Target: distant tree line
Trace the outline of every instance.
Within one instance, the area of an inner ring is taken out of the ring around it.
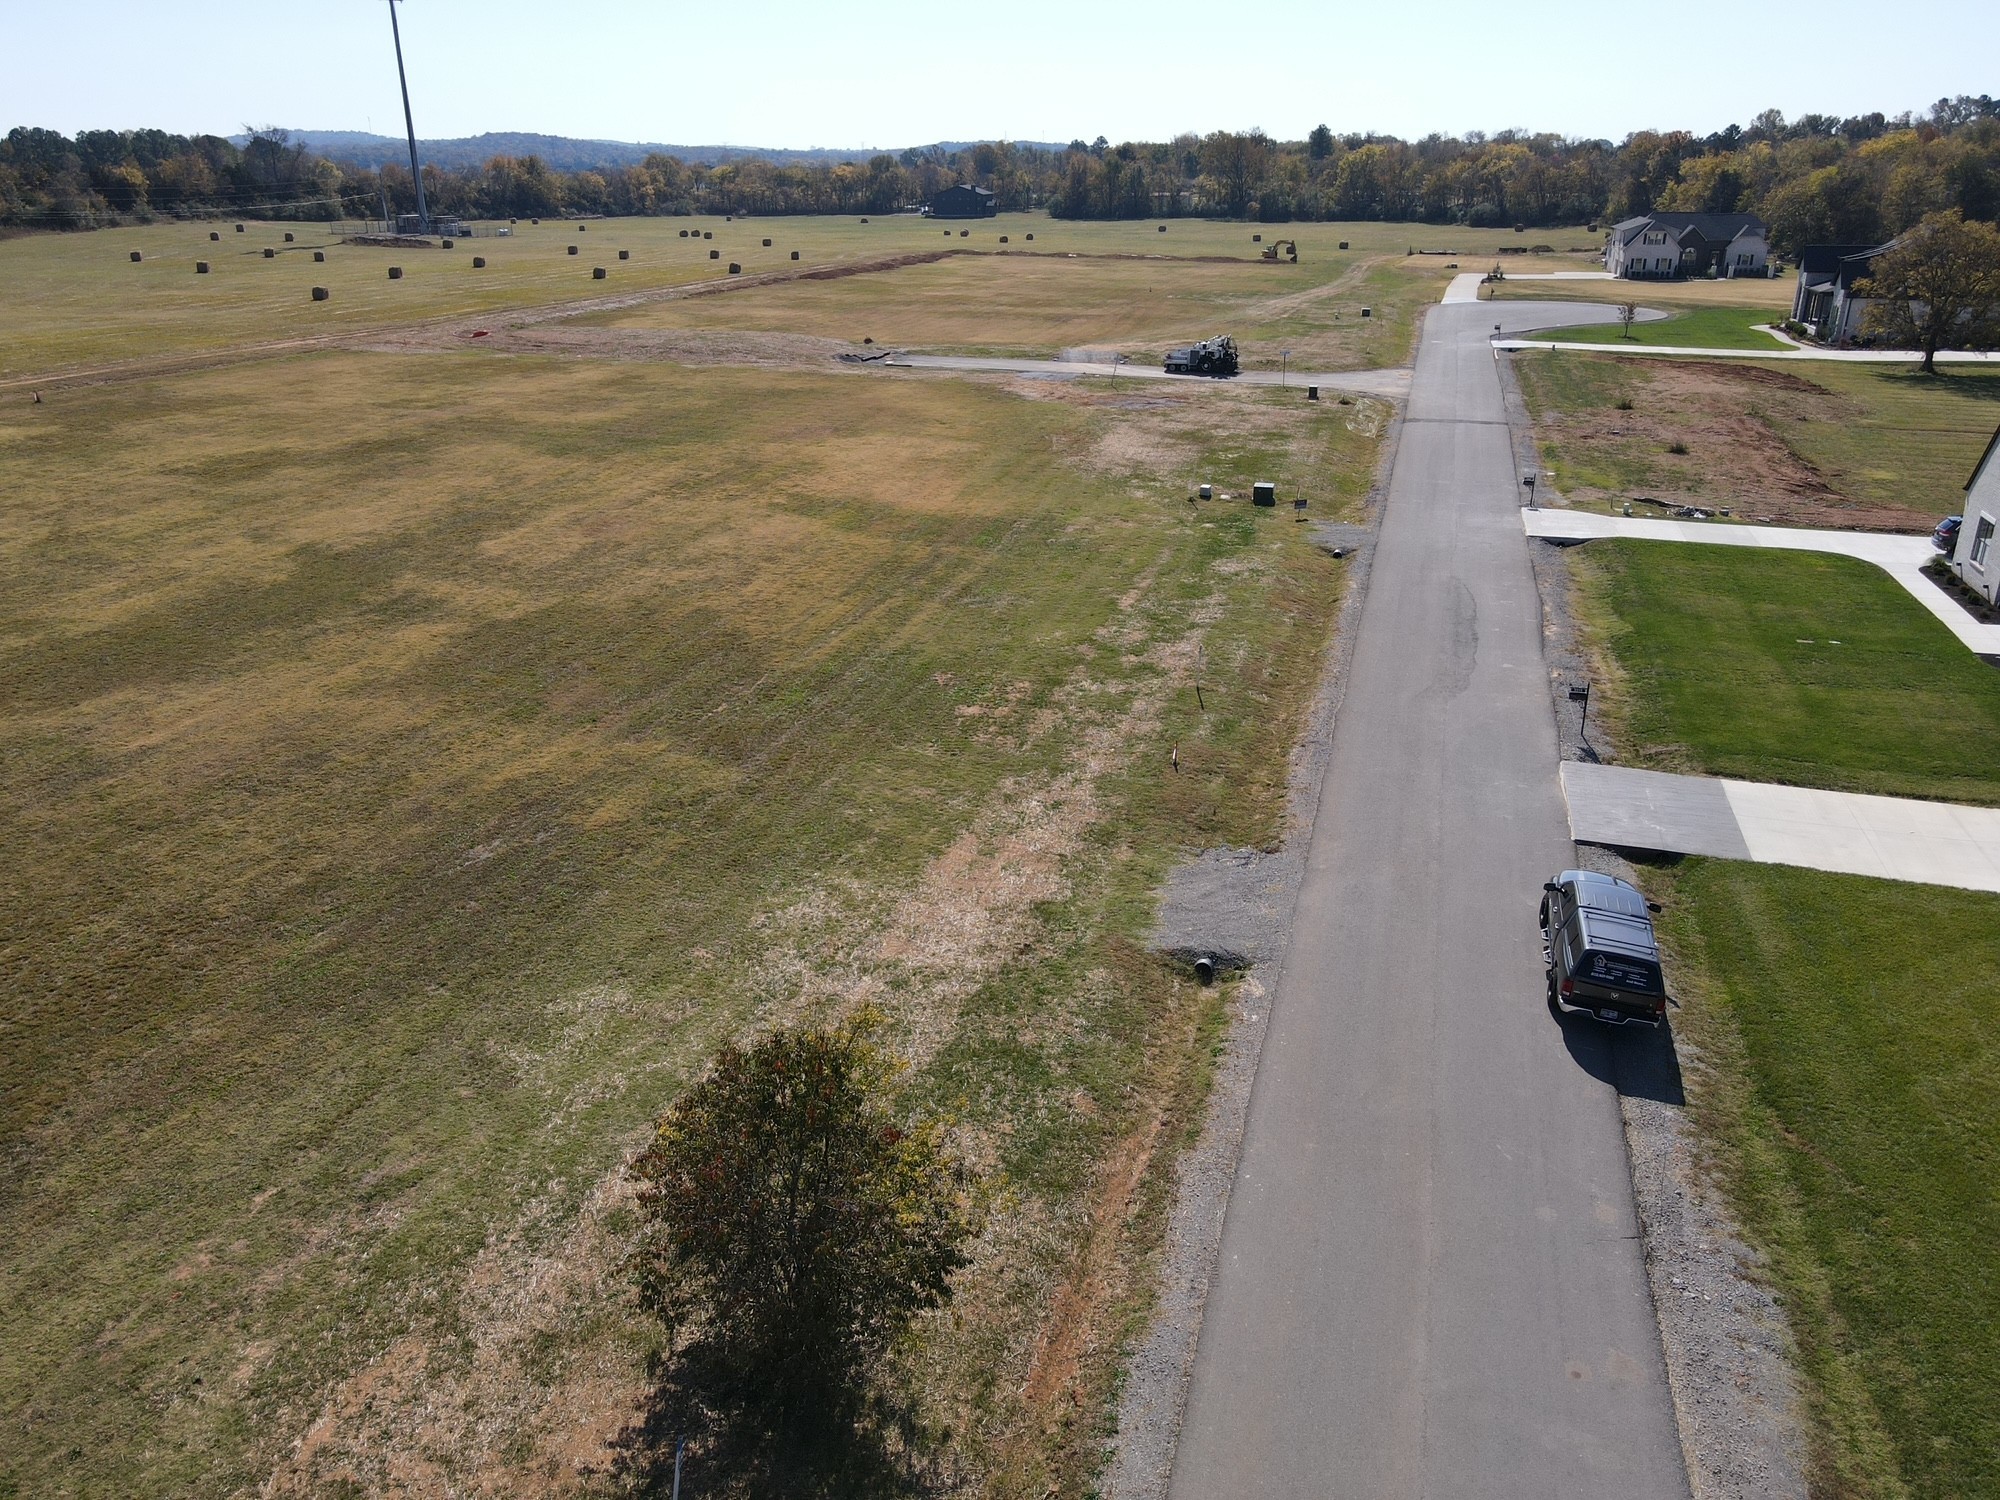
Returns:
[[[560,173],[536,157],[496,156],[477,169],[425,169],[426,196],[432,211],[479,218],[576,215],[888,213],[920,204],[945,185],[968,180],[993,191],[1002,210],[1042,207],[1058,218],[1101,219],[1203,216],[1261,220],[1369,220],[1531,227],[1613,220],[1652,210],[1753,211],[1767,219],[1781,253],[1815,242],[1879,242],[1942,210],[1987,223],[2000,219],[2000,103],[1985,95],[1941,100],[1923,115],[1786,118],[1774,109],[1711,136],[1642,130],[1619,143],[1514,132],[1405,140],[1316,129],[1302,142],[1280,142],[1254,130],[1113,146],[1103,138],[1056,151],[1002,143],[877,155],[865,163],[691,163],[659,153],[631,166]],[[333,219],[412,211],[415,199],[407,169],[345,166],[314,155],[277,130],[254,131],[246,144],[153,131],[86,131],[71,140],[53,131],[16,127],[0,143],[0,224],[71,228],[174,216]]]

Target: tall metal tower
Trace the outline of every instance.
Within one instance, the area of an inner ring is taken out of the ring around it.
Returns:
[[[431,225],[427,208],[401,47],[399,26],[396,17],[396,0],[389,0],[389,6],[405,115],[411,165],[420,233],[429,234]]]

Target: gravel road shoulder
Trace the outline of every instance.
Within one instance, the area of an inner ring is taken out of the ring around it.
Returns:
[[[1202,1321],[1270,1014],[1266,980],[1280,960],[1332,748],[1332,737],[1372,559],[1372,543],[1401,431],[1400,411],[1390,427],[1362,525],[1314,523],[1314,542],[1348,561],[1351,573],[1308,727],[1292,755],[1285,840],[1278,851],[1207,850],[1172,874],[1164,890],[1151,942],[1160,950],[1217,957],[1219,968],[1244,970],[1231,986],[1224,1035],[1200,1136],[1180,1163],[1161,1262],[1157,1304],[1147,1334],[1131,1351],[1103,1492],[1108,1500],[1163,1500],[1168,1488]]]

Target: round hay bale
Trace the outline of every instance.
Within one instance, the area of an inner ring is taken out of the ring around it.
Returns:
[[[1338,244],[1338,248],[1343,251],[1349,249],[1349,241],[1340,241]]]
[[[719,250],[711,249],[708,253],[710,259],[715,260],[719,259],[720,254]]]
[[[618,258],[622,261],[629,261],[630,257],[630,251],[622,248],[618,253]]]
[[[403,269],[399,266],[391,266],[388,270],[388,279],[393,280],[398,280],[403,278]]]
[[[220,237],[219,232],[212,232],[208,235],[211,242],[219,242]]]
[[[271,247],[265,247],[262,252],[263,258],[269,259],[275,258],[276,250]]]
[[[234,226],[237,233],[246,233],[246,227],[243,223],[238,223]]]
[[[141,251],[134,250],[130,252],[130,261],[133,263],[140,263],[143,259]]]
[[[578,232],[582,233],[587,231],[587,225],[578,224]]]
[[[969,229],[962,229],[958,232],[960,237],[969,237]]]
[[[1027,241],[1033,241],[1035,237],[1033,233],[1029,233],[1024,236]]]
[[[865,217],[860,219],[860,223],[865,224],[869,223],[869,219]]]
[[[485,258],[481,256],[476,256],[472,258],[472,269],[482,269],[486,268],[487,263]]]
[[[531,224],[537,226],[541,223],[539,217],[535,217],[531,219]]]
[[[712,231],[702,231],[702,238],[706,240],[713,240],[713,235]]]
[[[801,257],[799,251],[795,250],[790,252],[790,259],[793,261],[799,261]]]
[[[286,232],[283,236],[284,242],[289,243],[295,242],[295,235],[291,232]]]
[[[206,261],[197,261],[195,265],[196,274],[206,275],[210,273],[210,264]]]
[[[679,237],[684,238],[689,238],[689,232],[686,228],[679,231]]]
[[[451,238],[443,238],[441,241],[441,247],[447,250],[455,248],[455,241]]]
[[[733,222],[733,215],[725,215],[725,222]]]
[[[1005,244],[1009,242],[1009,237],[1005,235],[1001,235],[999,238],[999,243]]]
[[[311,289],[312,300],[316,302],[323,302],[329,300],[330,292],[328,288],[321,286],[316,286]]]
[[[737,275],[741,274],[742,266],[738,263],[731,262],[728,266],[728,274],[733,275]]]
[[[324,263],[326,259],[326,254],[324,250],[314,250],[313,255],[314,263]]]
[[[950,237],[952,232],[948,228],[942,231],[942,232],[945,237]]]
[[[575,256],[579,254],[579,247],[571,243],[567,248],[567,253],[571,256]]]
[[[1164,223],[1158,226],[1158,232],[1163,233],[1167,232],[1167,227]]]
[[[1261,233],[1256,233],[1252,235],[1252,243],[1261,243],[1262,239]]]
[[[762,247],[769,248],[772,246],[772,240],[769,238],[764,238],[761,242]]]
[[[509,222],[510,225],[518,225],[518,218],[510,217]]]
[[[592,274],[594,280],[603,280],[607,278],[607,270],[603,267],[595,267]]]

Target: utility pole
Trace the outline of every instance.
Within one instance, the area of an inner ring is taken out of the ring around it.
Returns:
[[[389,4],[408,139],[410,160],[420,233],[429,234],[430,225],[421,173],[401,47],[399,26],[396,17],[396,0],[389,0]]]

